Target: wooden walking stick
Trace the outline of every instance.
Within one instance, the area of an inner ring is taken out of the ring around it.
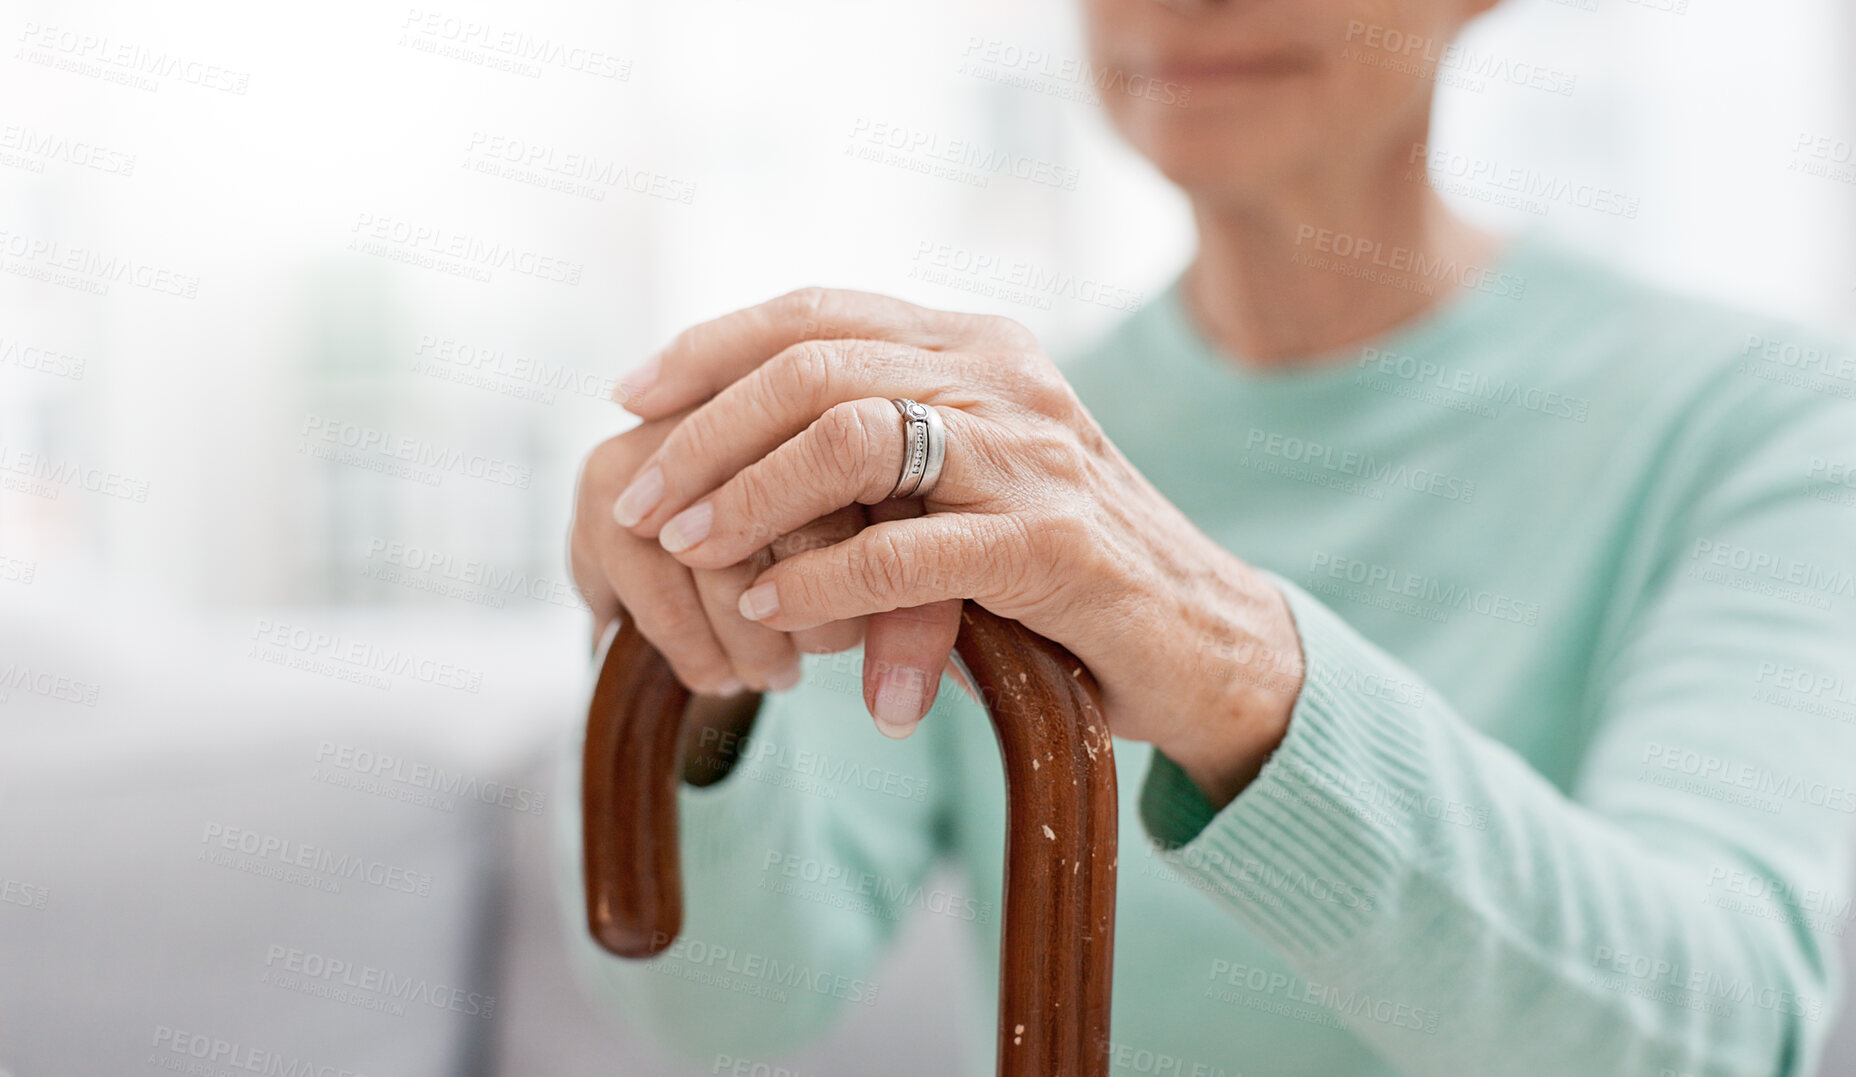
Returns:
[[[1002,1077],[1105,1077],[1108,1071],[1117,839],[1117,795],[1111,742],[1089,673],[1064,648],[968,601],[955,647],[992,720],[1002,753],[1008,794],[997,1072]],[[681,928],[682,908],[675,795],[681,778],[680,733],[689,694],[621,610],[621,627],[607,648],[591,703],[584,752],[583,797],[584,866],[589,928],[600,946],[621,957],[646,958],[667,948]]]

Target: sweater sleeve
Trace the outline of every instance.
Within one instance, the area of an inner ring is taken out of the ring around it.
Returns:
[[[896,743],[877,733],[860,700],[859,651],[807,657],[803,682],[792,691],[766,696],[732,772],[707,787],[680,787],[679,812],[685,912],[683,930],[667,951],[644,962],[618,959],[597,948],[585,931],[579,812],[571,809],[557,815],[557,886],[575,964],[583,982],[633,1028],[706,1070],[721,1055],[761,1059],[792,1049],[820,1034],[844,1005],[873,1005],[882,991],[870,972],[905,913],[919,898],[938,845],[937,815],[945,809],[932,773],[952,723],[933,713],[910,739]],[[581,731],[562,774],[562,803],[578,807]],[[944,684],[936,710],[958,690]]]
[[[1143,824],[1177,867],[1216,894],[1229,913],[1271,945],[1303,980],[1308,1001],[1323,1003],[1405,1074],[1768,1075],[1813,1074],[1841,990],[1836,941],[1852,919],[1847,852],[1856,797],[1856,729],[1847,700],[1856,653],[1856,508],[1806,488],[1810,467],[1856,459],[1850,411],[1813,403],[1778,418],[1783,425],[1687,496],[1621,592],[1622,608],[1590,675],[1588,711],[1564,716],[1569,729],[1592,729],[1577,780],[1560,789],[1429,690],[1413,705],[1358,686],[1422,681],[1308,593],[1278,578],[1299,627],[1308,673],[1285,738],[1254,783],[1215,812],[1173,762],[1157,754],[1140,793]]]

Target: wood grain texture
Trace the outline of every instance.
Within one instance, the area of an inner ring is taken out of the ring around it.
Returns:
[[[998,1048],[1000,1077],[1105,1077],[1108,1071],[1118,818],[1113,749],[1091,676],[1064,648],[969,602],[963,610],[956,652],[977,688],[1000,744],[1007,788],[1007,830]],[[582,803],[588,929],[601,946],[622,957],[647,957],[665,950],[680,930],[682,910],[676,810],[682,718],[690,697],[658,654],[621,613],[621,626],[605,652],[590,709],[585,750]]]
[[[658,652],[638,632],[622,611],[618,630],[607,646],[591,701],[585,739],[582,782],[583,861],[589,927],[595,940],[607,951],[626,958],[647,958],[667,948],[679,933],[682,919],[682,893],[678,843],[677,788],[681,778],[679,734],[690,695]]]

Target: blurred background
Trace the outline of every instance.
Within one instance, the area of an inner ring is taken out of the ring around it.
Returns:
[[[627,420],[606,398],[614,380],[683,326],[812,282],[892,293],[922,304],[1017,317],[1061,356],[1164,288],[1191,252],[1183,202],[1110,134],[1080,63],[1075,15],[1064,2],[873,4],[828,0],[389,5],[340,0],[292,10],[228,3],[25,2],[0,13],[0,1075],[129,1073],[180,1067],[200,1035],[244,1053],[378,1073],[682,1073],[618,1020],[580,1003],[558,950],[544,836],[557,803],[546,762],[581,715],[588,623],[566,575],[564,542],[579,459]],[[1510,0],[1471,31],[1471,50],[1556,71],[1565,94],[1455,70],[1440,74],[1430,181],[1473,217],[1506,230],[1543,229],[1664,282],[1831,327],[1856,328],[1856,13],[1845,0]],[[909,929],[881,1002],[803,1058],[751,1061],[808,1075],[947,1072],[957,1052],[943,1031],[964,961],[946,924]],[[262,869],[305,849],[366,867],[293,880]],[[1099,303],[1004,282],[1022,272],[1095,282]]]

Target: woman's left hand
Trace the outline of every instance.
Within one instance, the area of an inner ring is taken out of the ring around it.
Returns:
[[[770,542],[844,505],[884,503],[897,482],[904,450],[903,422],[890,398],[909,398],[939,410],[947,431],[945,470],[918,515],[874,523],[844,541],[790,557],[765,570],[741,599],[742,615],[777,630],[794,631],[879,612],[919,608],[933,668],[877,674],[938,678],[958,628],[958,599],[968,598],[1063,645],[1084,662],[1099,684],[1106,719],[1116,736],[1154,743],[1218,805],[1247,784],[1282,737],[1303,676],[1299,639],[1282,595],[1265,577],[1201,533],[1140,475],[1105,436],[1029,331],[1009,319],[935,311],[867,293],[808,289],[689,329],[620,386],[621,404],[648,420],[703,402],[664,440],[619,500],[637,535],[653,538],[691,568],[722,568],[742,561]],[[919,698],[896,714],[896,694],[865,688],[882,724],[905,731],[921,718]]]

